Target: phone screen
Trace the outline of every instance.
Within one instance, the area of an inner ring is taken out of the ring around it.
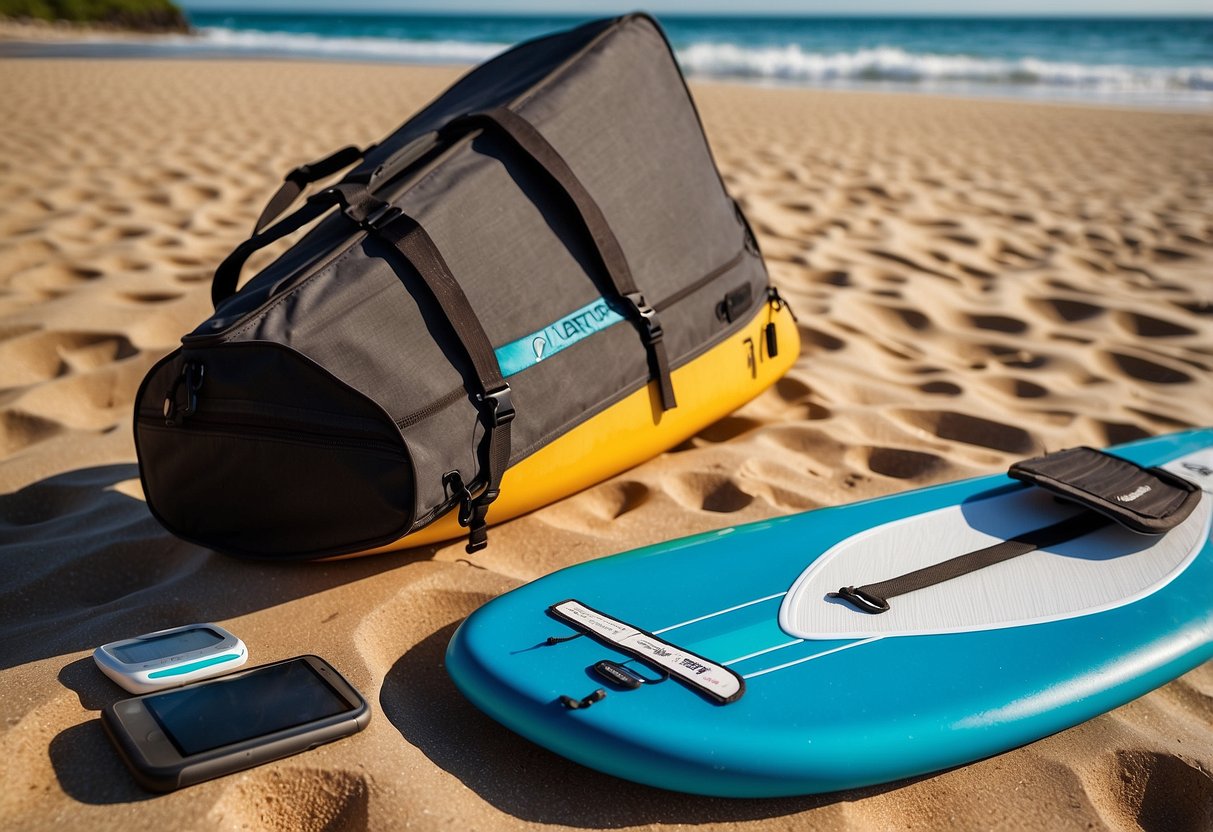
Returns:
[[[185,757],[332,716],[354,708],[304,661],[296,660],[270,666],[235,677],[213,681],[199,686],[147,697],[143,701],[170,740]]]
[[[124,663],[135,664],[197,650],[217,644],[224,640],[222,636],[207,628],[196,628],[183,631],[145,638],[129,644],[109,648],[112,653]]]

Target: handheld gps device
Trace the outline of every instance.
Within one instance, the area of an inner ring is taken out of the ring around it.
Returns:
[[[124,689],[133,693],[146,693],[182,685],[229,672],[245,664],[248,658],[247,646],[237,637],[215,624],[194,624],[159,631],[102,645],[94,651],[93,656],[96,664],[105,674]]]

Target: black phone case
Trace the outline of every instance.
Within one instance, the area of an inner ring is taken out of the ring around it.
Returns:
[[[335,685],[341,698],[358,703],[354,709],[337,715],[183,758],[179,763],[160,765],[151,762],[116,710],[120,703],[157,695],[161,692],[131,698],[106,706],[101,712],[101,722],[112,743],[138,783],[148,791],[167,792],[297,754],[359,732],[369,723],[371,712],[368,702],[338,671],[322,659],[305,655],[240,671],[232,676],[255,672],[266,667],[302,659],[315,658],[330,670],[346,691]],[[198,682],[180,689],[221,682],[230,677],[219,677]]]

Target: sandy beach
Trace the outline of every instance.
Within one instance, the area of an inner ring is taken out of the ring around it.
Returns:
[[[1024,456],[1081,444],[1099,446],[1210,423],[1213,403],[1213,115],[699,83],[691,85],[722,172],[756,228],[774,281],[799,314],[803,351],[791,374],[744,408],[667,453],[614,479],[495,529],[488,550],[469,558],[461,543],[327,564],[281,565],[240,562],[174,539],[150,515],[141,497],[131,431],[133,394],[145,371],[209,312],[212,269],[245,236],[284,172],[346,144],[367,144],[388,132],[458,77],[459,69],[291,62],[0,60],[0,626],[0,825],[7,829],[477,829],[570,828],[1200,830],[1213,828],[1213,665],[1207,665],[1116,711],[1018,750],[927,778],[841,794],[780,800],[706,800],[637,786],[576,766],[502,729],[459,696],[442,667],[444,648],[458,622],[488,599],[558,568],[680,535],[997,471]],[[310,652],[326,657],[364,693],[376,712],[366,732],[308,753],[161,797],[140,791],[105,740],[97,711],[126,695],[94,668],[90,651],[101,643],[191,621],[215,621],[242,635],[256,664]]]

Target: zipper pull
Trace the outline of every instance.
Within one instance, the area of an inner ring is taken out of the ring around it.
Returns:
[[[767,289],[768,300],[773,303],[776,311],[782,308],[787,308],[795,323],[799,320],[789,302],[781,295],[779,291],[774,285],[769,285]]]
[[[196,412],[198,401],[198,392],[202,386],[205,369],[200,362],[189,361],[184,364],[180,376],[174,381],[165,398],[163,408],[166,424],[170,426],[180,426],[186,418]],[[185,389],[185,401],[182,407],[177,406],[178,394],[183,385]]]
[[[769,321],[764,328],[765,343],[767,357],[772,358],[777,356],[779,351],[777,335],[777,329],[773,321]],[[776,311],[786,307],[794,321],[799,321],[789,303],[780,294],[777,288],[769,285],[767,291],[769,301]]]

